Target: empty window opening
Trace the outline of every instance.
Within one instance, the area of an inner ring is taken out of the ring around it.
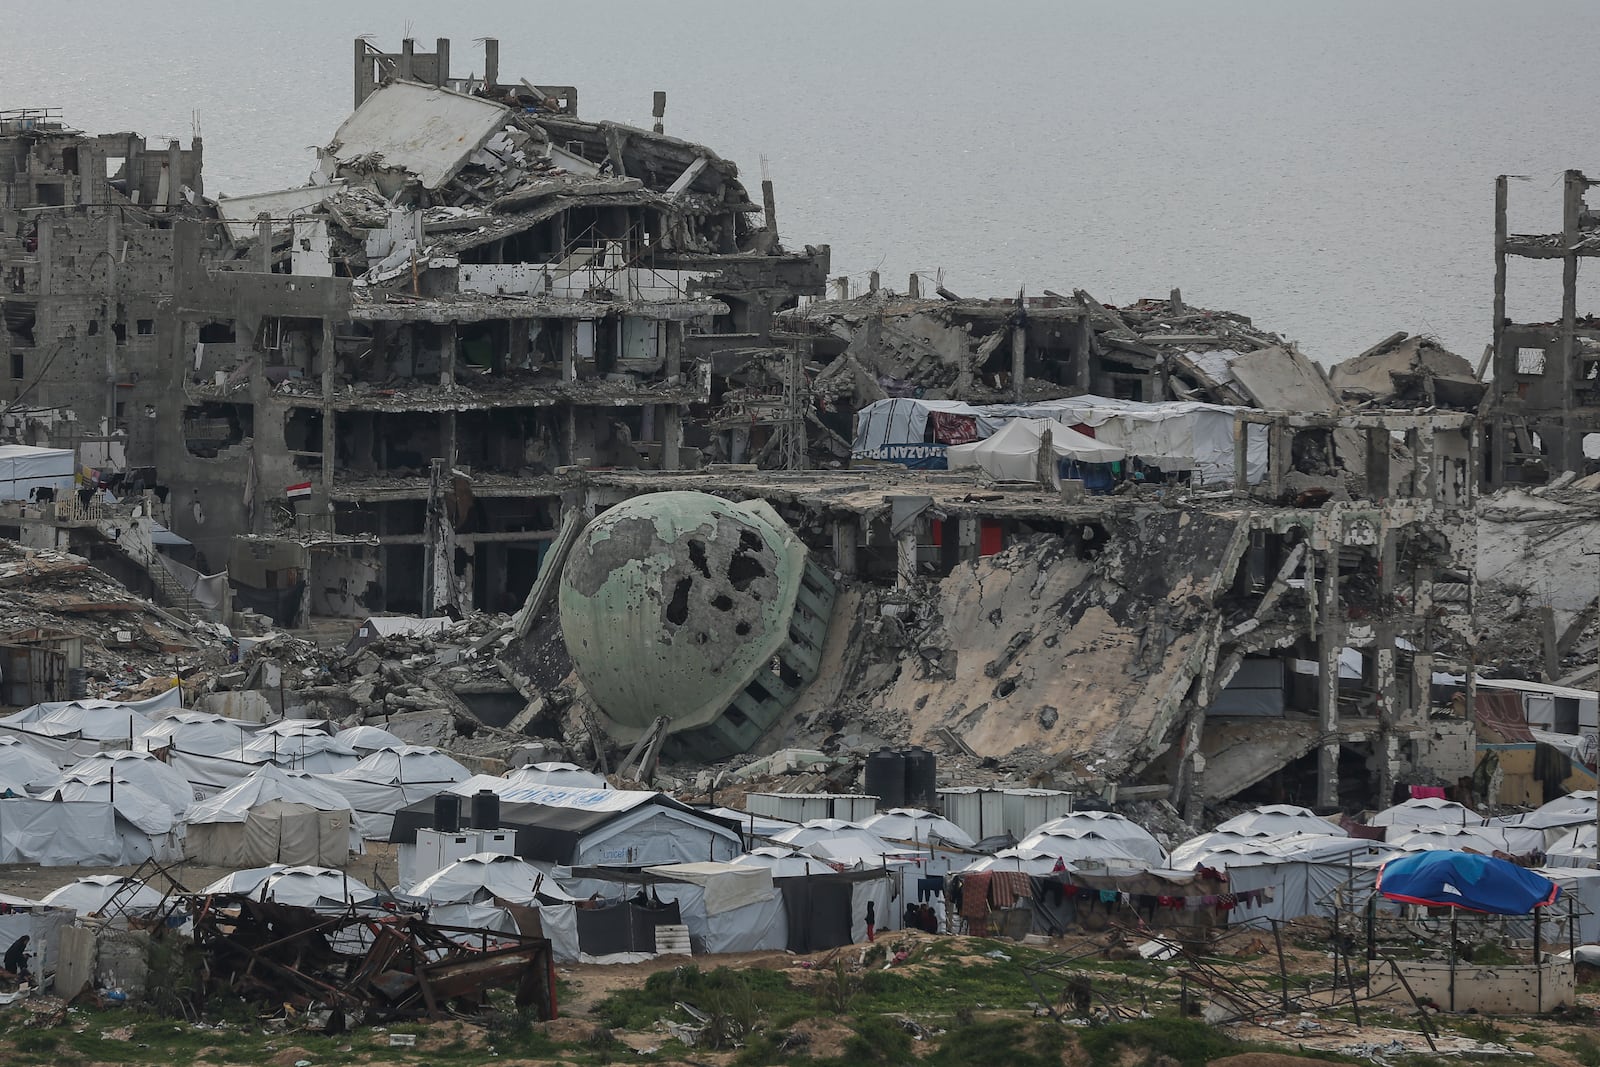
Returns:
[[[11,378],[19,380],[25,378],[25,358],[23,354],[14,352],[11,356]]]
[[[154,320],[150,319],[138,319],[136,322],[136,329],[138,334],[142,336],[152,335],[154,332]]]
[[[675,626],[683,624],[687,620],[688,610],[688,597],[693,585],[693,578],[682,578],[677,582],[665,612],[667,620]]]
[[[210,344],[215,343],[234,343],[236,339],[235,329],[232,323],[216,322],[208,322],[200,326],[197,340],[202,343]]]
[[[697,539],[690,539],[688,546],[691,562],[702,576],[709,579],[711,576],[707,562],[706,548],[705,543]]]
[[[125,322],[119,320],[112,324],[112,331],[116,339],[117,345],[122,345],[126,343],[127,335]]]
[[[37,183],[36,188],[36,203],[41,206],[65,206],[65,187],[60,181],[46,183]]]
[[[250,429],[245,420],[247,413],[238,404],[206,404],[184,408],[183,429],[186,448],[190,454],[212,459],[222,450],[243,441]],[[122,406],[119,402],[117,416],[122,417]]]

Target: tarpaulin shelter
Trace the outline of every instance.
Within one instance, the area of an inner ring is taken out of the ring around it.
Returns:
[[[936,841],[955,848],[971,848],[976,844],[971,836],[959,826],[945,818],[929,811],[912,808],[895,808],[879,812],[862,821],[862,826],[882,838],[931,844]]]
[[[200,895],[219,894],[254,894],[267,879],[285,869],[287,865],[279,863],[274,863],[263,866],[236,871],[216,880],[200,890]]]
[[[1102,811],[1077,811],[1047,822],[1034,829],[1032,834],[1018,843],[1021,848],[1049,851],[1049,846],[1035,841],[1043,835],[1056,835],[1072,837],[1090,837],[1114,843],[1127,853],[1158,867],[1167,865],[1168,853],[1147,830],[1120,814]]]
[[[27,732],[53,736],[74,736],[93,741],[130,741],[154,727],[155,721],[137,705],[111,701],[85,700],[35,705],[0,720],[1,724]]]
[[[28,500],[32,491],[43,488],[64,492],[74,489],[76,467],[75,454],[72,449],[40,447],[17,444],[0,444],[0,500]]]
[[[421,880],[407,890],[407,895],[434,904],[479,903],[496,899],[529,906],[537,905],[542,901],[561,902],[574,900],[546,871],[515,856],[495,853],[476,853],[451,863]]]
[[[1522,915],[1555,902],[1561,891],[1559,886],[1548,878],[1504,860],[1475,853],[1439,851],[1410,853],[1385,860],[1379,871],[1375,888],[1383,897],[1402,903],[1438,907],[1450,907],[1489,914]]]
[[[256,725],[207,712],[183,711],[157,720],[154,725],[136,738],[134,748],[150,751],[175,747],[191,753],[239,757],[256,730]]]
[[[136,751],[105,751],[88,757],[64,770],[57,784],[62,785],[73,781],[90,783],[126,780],[139,786],[142,790],[165,803],[173,816],[181,816],[193,801],[193,791],[181,773],[148,752]]]
[[[352,832],[350,802],[314,777],[264,764],[256,773],[223,792],[190,805],[185,853],[191,860],[219,866],[239,866],[278,863],[336,865],[344,863],[352,851],[361,851],[361,838]]]
[[[60,769],[55,763],[40,752],[14,737],[0,737],[0,793],[9,788],[19,795],[28,786],[42,786],[59,777]]]
[[[352,903],[363,903],[376,899],[377,893],[357,879],[350,877],[342,871],[314,865],[289,866],[267,878],[255,895],[289,905],[311,908],[342,908]]]
[[[406,742],[388,731],[378,727],[367,725],[361,725],[342,730],[334,736],[339,742],[364,756],[376,751],[406,747]]]
[[[494,782],[501,799],[499,827],[516,831],[515,854],[536,863],[593,866],[643,866],[674,863],[730,860],[743,849],[737,826],[692,808],[663,793],[648,790],[572,789],[555,786],[517,786],[503,779],[477,776],[448,788],[469,797]],[[417,829],[433,826],[432,797],[398,811],[389,841],[402,844],[415,844]]]
[[[764,846],[753,849],[731,860],[734,864],[766,867],[774,878],[805,877],[815,874],[828,875],[835,873],[834,867],[824,860],[795,851],[785,846]]]
[[[1059,488],[1061,464],[1065,462],[1084,464],[1107,464],[1123,460],[1127,455],[1126,450],[1088,436],[1063,423],[1045,419],[1016,418],[1009,421],[997,432],[983,440],[967,444],[949,446],[946,452],[948,469],[980,468],[999,480],[1033,482],[1039,479],[1039,460],[1045,433],[1050,433],[1053,460],[1049,463],[1050,485]]]
[[[80,915],[127,913],[151,910],[163,904],[163,894],[151,888],[138,879],[129,876],[95,875],[80,878],[52,891],[41,898],[43,903],[60,907],[72,908]]]
[[[52,801],[23,798],[0,798],[0,864],[30,864],[45,866],[121,865],[138,860],[124,854],[124,839],[118,832],[116,811],[110,803]]]

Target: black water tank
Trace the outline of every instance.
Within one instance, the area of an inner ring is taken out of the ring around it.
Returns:
[[[905,769],[905,797],[907,806],[930,811],[936,810],[938,799],[936,778],[937,764],[936,755],[920,747],[915,746],[904,751]]]
[[[902,754],[884,746],[876,752],[869,754],[865,763],[865,792],[878,798],[876,809],[881,810],[905,806],[906,781],[905,760]]]
[[[500,798],[493,790],[483,789],[474,795],[471,802],[472,827],[476,829],[500,829]]]
[[[461,804],[462,798],[458,795],[447,791],[436,794],[434,798],[434,808],[433,829],[447,833],[457,833],[461,828]]]

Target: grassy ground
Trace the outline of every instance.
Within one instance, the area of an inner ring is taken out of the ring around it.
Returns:
[[[775,954],[718,967],[715,961],[655,961],[654,972],[573,967],[562,985],[564,1018],[537,1023],[497,994],[488,1011],[473,1019],[367,1028],[332,1036],[309,1032],[292,1012],[212,1001],[207,1022],[198,1024],[145,1011],[68,1009],[46,997],[0,1009],[0,1063],[6,1067],[110,1065],[201,1067],[385,1064],[448,1067],[488,1064],[649,1064],[731,1067],[802,1064],[812,1067],[1200,1067],[1250,1053],[1275,1053],[1278,1058],[1241,1060],[1239,1066],[1302,1063],[1286,1055],[1351,1063],[1330,1050],[1307,1051],[1294,1032],[1216,1028],[1178,1010],[1177,985],[1164,963],[1086,957],[1072,964],[1073,975],[1035,989],[1022,969],[1055,953],[1006,942],[916,935],[804,958]],[[1438,1018],[1441,1028],[1520,1052],[1497,1062],[1600,1067],[1600,1045],[1586,1015],[1558,1020]],[[1070,1006],[1076,994],[1094,1003],[1094,1025],[1061,1025],[1042,1009],[1041,1000]],[[1415,1020],[1368,1011],[1365,1024],[1416,1034]],[[1326,1031],[1352,1027],[1338,1009],[1315,1014]],[[1464,1060],[1416,1056],[1388,1060],[1413,1066]],[[415,1043],[390,1045],[394,1034],[408,1035]]]

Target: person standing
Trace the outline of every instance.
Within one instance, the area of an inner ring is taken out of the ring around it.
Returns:
[[[866,914],[865,918],[866,926],[866,934],[868,942],[873,942],[875,939],[875,901],[869,900],[866,905]]]
[[[30,940],[29,935],[24,935],[13,942],[3,956],[3,968],[25,981],[32,980],[28,966],[28,947]]]

